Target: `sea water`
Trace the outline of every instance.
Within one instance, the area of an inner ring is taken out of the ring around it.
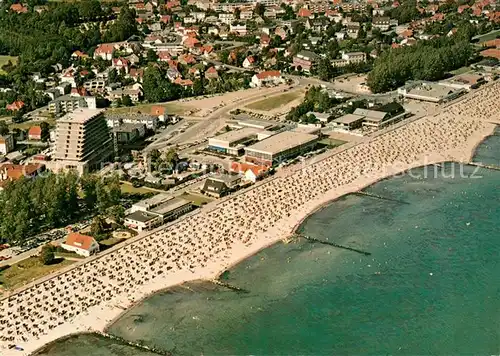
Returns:
[[[236,292],[204,282],[191,283],[156,294],[123,315],[107,332],[116,336],[178,355],[274,355],[294,354],[317,355],[348,354],[500,354],[500,171],[490,170],[448,163],[440,167],[432,166],[413,170],[409,174],[384,180],[364,190],[381,198],[351,194],[330,204],[306,219],[299,229],[300,234],[367,252],[367,255],[299,238],[287,244],[279,243],[246,260],[225,274],[225,281],[246,291]],[[54,343],[40,354],[53,356],[80,355],[117,355],[116,350],[125,346],[111,340],[90,341],[96,335],[89,335]],[[499,136],[492,136],[478,150],[477,161],[495,165],[500,155]],[[124,349],[132,355],[148,355],[137,349]]]

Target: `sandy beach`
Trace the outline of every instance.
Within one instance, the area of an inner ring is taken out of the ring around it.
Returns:
[[[290,170],[241,194],[228,198],[212,209],[205,209],[176,223],[157,230],[98,258],[1,300],[0,323],[0,355],[27,355],[46,344],[72,333],[102,331],[125,310],[152,293],[183,282],[201,279],[214,279],[224,270],[264,248],[289,236],[304,218],[321,206],[348,193],[357,191],[377,181],[413,168],[445,161],[469,162],[477,145],[495,130],[491,122],[500,116],[500,106],[497,101],[500,96],[500,83],[494,83],[474,92],[452,105],[445,107],[437,114],[408,123],[342,151],[328,154],[320,160],[314,159],[299,170]],[[15,344],[24,348],[23,352],[6,349],[9,344]]]

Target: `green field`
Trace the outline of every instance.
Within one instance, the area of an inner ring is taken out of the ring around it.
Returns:
[[[185,193],[180,196],[181,197],[187,200],[192,201],[193,205],[198,206],[208,203],[214,200],[212,198],[202,195],[190,193]]]
[[[455,75],[460,75],[468,72],[471,71],[471,68],[467,67],[462,67],[457,69],[449,72],[452,74]]]
[[[151,110],[151,107],[156,106],[161,106],[166,108],[167,114],[172,115],[183,115],[186,111],[193,110],[194,107],[185,103],[172,102],[170,103],[148,104],[143,104],[135,106],[129,107],[112,108],[108,109],[108,112],[116,114],[125,113],[135,113],[140,112],[149,114]]]
[[[74,263],[75,262],[61,259],[58,262],[51,265],[43,265],[37,257],[31,257],[27,259],[19,262],[0,272],[0,285],[5,289],[15,289],[34,280]]]
[[[303,92],[294,91],[296,92],[290,92],[275,96],[270,97],[250,104],[245,107],[252,110],[269,111],[280,107],[289,103],[303,96]]]
[[[137,194],[142,194],[155,193],[159,192],[157,190],[146,187],[135,187],[131,184],[123,183],[120,185],[121,191],[122,193]]]
[[[10,56],[8,56],[0,55],[0,70],[0,74],[7,74],[1,68],[3,66],[9,62],[9,60],[14,64],[18,63],[17,62],[18,57]]]

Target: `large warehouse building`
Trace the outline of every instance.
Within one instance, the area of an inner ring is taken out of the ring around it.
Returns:
[[[247,162],[269,166],[279,163],[288,158],[299,155],[302,153],[312,149],[315,147],[319,136],[311,134],[289,131],[284,131],[261,141],[251,146],[245,148],[245,161]]]

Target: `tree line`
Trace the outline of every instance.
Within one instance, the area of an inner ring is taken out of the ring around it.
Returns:
[[[100,214],[106,214],[114,218],[120,218],[123,214],[123,209],[120,204],[121,194],[119,178],[115,176],[105,179],[95,175],[84,175],[80,177],[74,172],[60,173],[56,174],[44,172],[43,176],[32,179],[23,177],[15,181],[8,182],[0,194],[0,241],[12,244],[19,245],[37,233],[41,231],[64,226],[78,218],[87,215],[93,215],[96,211]]]
[[[416,45],[393,49],[388,50],[375,60],[372,71],[368,75],[367,83],[374,93],[378,93],[393,90],[402,85],[409,80],[429,80],[431,81],[443,79],[447,72],[461,67],[467,65],[471,59],[472,49],[468,41],[459,36],[450,38],[443,37],[417,43]]]

